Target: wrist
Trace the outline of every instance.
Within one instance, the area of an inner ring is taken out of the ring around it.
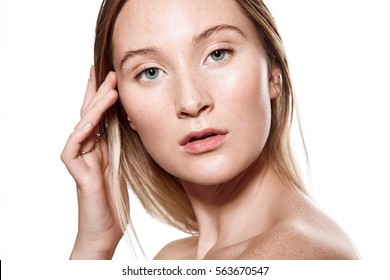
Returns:
[[[110,260],[113,256],[116,248],[119,241],[105,242],[101,240],[86,240],[78,236],[71,254],[70,257],[71,260]]]

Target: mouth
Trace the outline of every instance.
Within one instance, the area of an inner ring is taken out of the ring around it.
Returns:
[[[205,130],[198,131],[194,131],[188,134],[180,141],[180,145],[183,146],[187,144],[188,143],[190,143],[203,140],[208,138],[213,137],[220,135],[225,135],[228,133],[225,131],[213,129],[203,129]]]
[[[185,151],[192,154],[198,154],[208,152],[214,150],[219,147],[222,143],[225,137],[228,132],[226,131],[214,129],[205,129],[198,131],[194,131],[188,134],[180,141],[180,145],[183,146]]]
[[[208,132],[210,133],[207,133],[199,137],[195,136],[190,138],[188,142],[192,143],[191,142],[202,140],[210,137],[212,137],[218,135],[218,134],[212,132]]]

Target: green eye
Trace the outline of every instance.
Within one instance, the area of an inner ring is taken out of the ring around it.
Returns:
[[[156,79],[159,75],[159,69],[155,68],[149,68],[145,70],[144,69],[143,73],[146,79],[151,80]]]
[[[215,61],[219,61],[224,59],[226,55],[226,51],[224,50],[217,50],[213,52],[210,55],[211,58]]]

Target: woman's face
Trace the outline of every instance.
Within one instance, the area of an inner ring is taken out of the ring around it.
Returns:
[[[139,135],[150,156],[166,171],[186,182],[208,185],[220,184],[233,178],[250,166],[259,156],[267,140],[270,124],[270,99],[277,95],[276,88],[270,82],[266,56],[260,44],[255,27],[241,10],[235,1],[219,0],[163,0],[131,0],[126,3],[117,19],[113,35],[114,67],[117,74],[120,99],[128,115],[131,126]]]

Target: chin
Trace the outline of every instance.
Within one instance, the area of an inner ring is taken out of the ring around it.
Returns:
[[[238,176],[244,171],[252,165],[253,161],[241,162],[241,165],[239,162],[232,160],[226,160],[219,162],[210,163],[199,166],[188,167],[186,174],[182,174],[178,176],[182,182],[185,182],[189,184],[209,186],[213,186],[220,185],[232,180]]]
[[[191,185],[204,186],[216,186],[221,185],[227,182],[233,178],[235,177],[230,178],[228,177],[218,176],[217,174],[213,174],[214,176],[213,177],[205,175],[204,178],[198,178],[200,177],[183,179],[181,181],[184,183]]]

